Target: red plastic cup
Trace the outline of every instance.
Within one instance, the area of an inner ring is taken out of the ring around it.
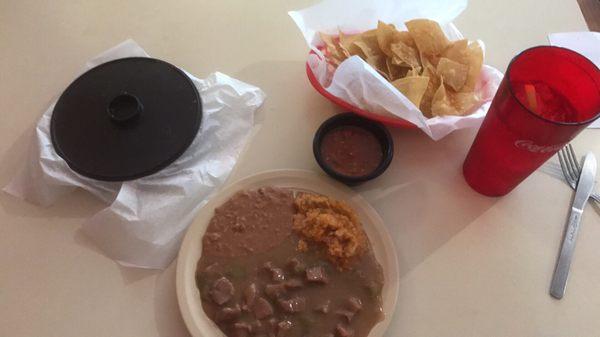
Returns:
[[[501,196],[507,194],[591,123],[600,115],[600,70],[592,62],[576,52],[564,48],[545,46],[541,46],[525,50],[512,60],[463,165],[463,174],[469,185],[479,193],[490,196]]]

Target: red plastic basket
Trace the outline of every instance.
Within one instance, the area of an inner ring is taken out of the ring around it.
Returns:
[[[367,118],[378,121],[389,126],[408,129],[415,129],[418,127],[410,122],[398,117],[392,117],[374,113],[357,107],[331,94],[320,84],[309,65],[307,61],[306,66],[306,72],[311,85],[323,96],[335,104],[348,111],[350,111]],[[313,50],[309,54],[316,54]]]

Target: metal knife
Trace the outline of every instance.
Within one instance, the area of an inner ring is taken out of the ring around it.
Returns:
[[[570,266],[578,232],[579,230],[581,217],[588,199],[594,188],[597,165],[596,159],[592,152],[588,152],[584,158],[584,161],[578,182],[575,196],[573,200],[569,218],[564,235],[560,253],[557,262],[550,288],[550,295],[557,299],[561,299],[565,292]]]

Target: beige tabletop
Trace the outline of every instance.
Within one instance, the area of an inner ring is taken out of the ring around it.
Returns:
[[[535,173],[510,195],[495,199],[476,194],[464,183],[459,167],[474,136],[474,130],[459,131],[436,143],[416,131],[393,130],[396,152],[392,165],[382,177],[357,188],[383,216],[394,237],[400,257],[400,298],[388,336],[579,336],[600,335],[600,215],[589,208],[584,215],[567,294],[562,301],[553,300],[547,293],[571,197],[565,184],[543,173]],[[312,135],[322,121],[340,110],[318,95],[309,85],[303,69],[307,48],[286,11],[306,7],[315,0],[285,1],[270,0],[170,1],[34,1],[0,0],[0,185],[5,185],[24,161],[34,124],[44,109],[74,77],[87,59],[127,38],[133,38],[153,56],[167,60],[201,77],[217,70],[260,87],[269,95],[260,113],[265,120],[235,171],[231,180],[272,168],[298,168],[319,171],[311,152]],[[188,335],[178,310],[175,293],[173,263],[165,272],[124,268],[107,258],[78,230],[82,221],[105,206],[87,193],[76,191],[47,208],[36,207],[0,192],[0,336],[20,337],[121,336],[167,337]],[[473,0],[456,22],[465,36],[486,42],[486,63],[504,70],[511,57],[526,47],[546,43],[546,33],[587,29],[575,0]],[[591,150],[600,155],[599,131],[587,130],[574,143],[579,151]]]

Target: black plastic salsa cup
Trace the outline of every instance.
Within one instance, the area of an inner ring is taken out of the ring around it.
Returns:
[[[330,176],[335,179],[348,185],[355,185],[375,178],[382,174],[389,166],[393,158],[393,141],[391,135],[384,125],[378,122],[361,117],[351,112],[336,115],[328,119],[320,126],[315,135],[313,141],[313,152],[316,160],[320,167]],[[355,126],[367,131],[376,137],[381,147],[382,153],[382,159],[378,166],[372,171],[367,174],[360,176],[349,176],[340,173],[327,164],[322,155],[321,148],[323,137],[333,130],[343,126]]]

